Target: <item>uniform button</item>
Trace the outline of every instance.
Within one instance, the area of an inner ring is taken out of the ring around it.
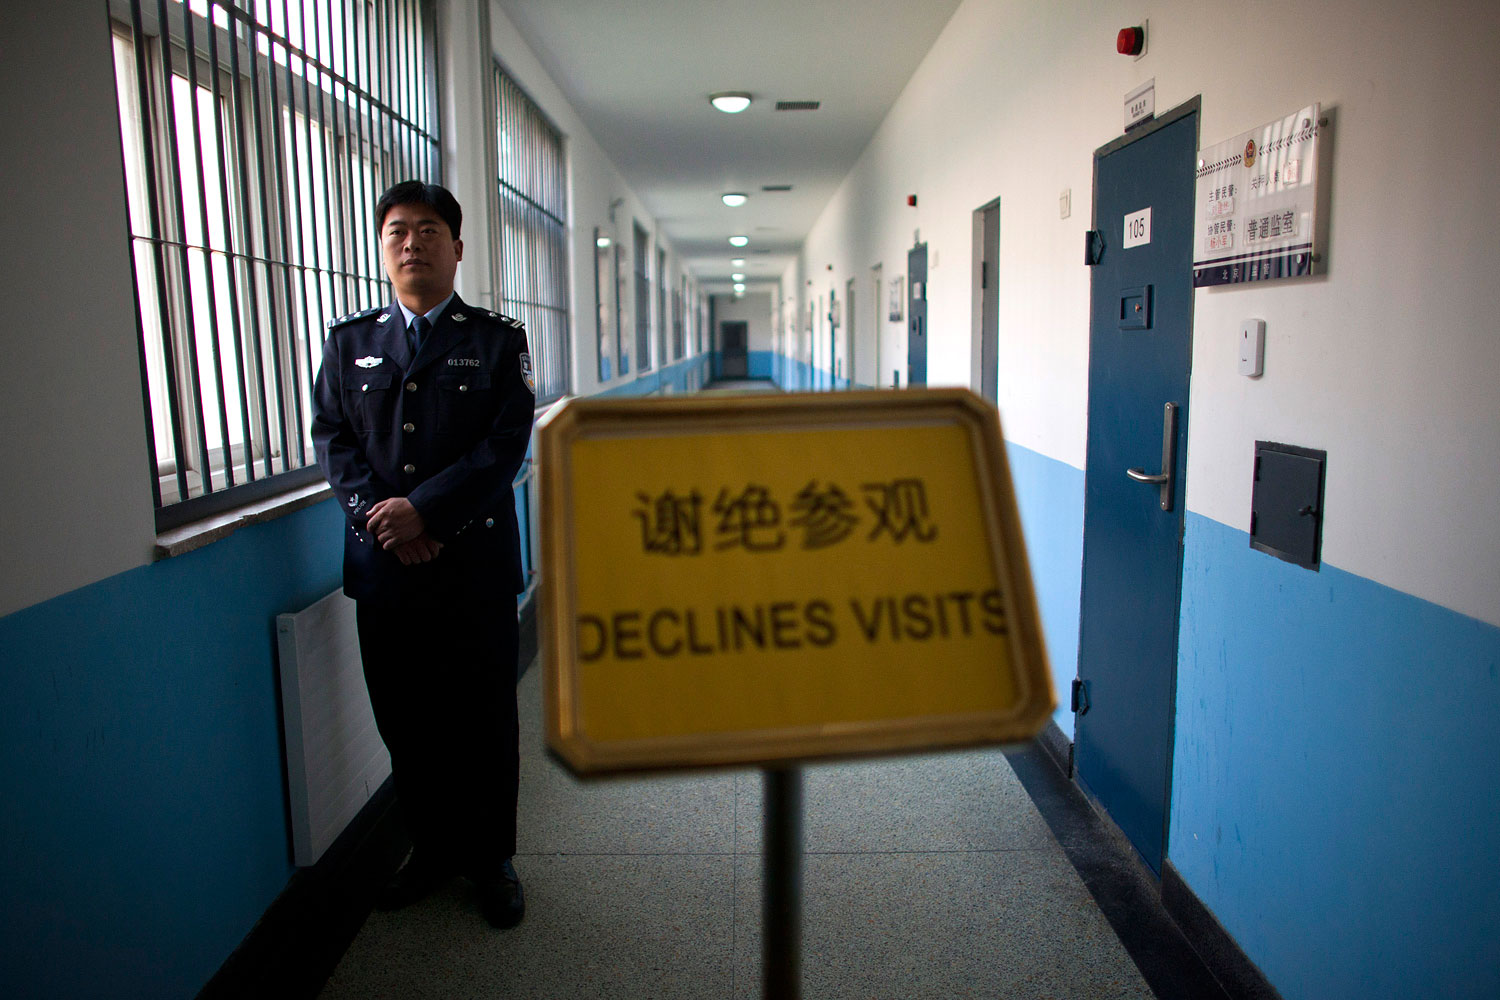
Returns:
[[[465,392],[469,389],[467,384],[460,384],[458,388],[460,392]]]
[[[407,474],[411,474],[415,473],[416,469],[415,465],[408,463],[403,467],[403,471]]]
[[[402,430],[408,433],[415,431],[415,425],[409,422],[404,424]]]
[[[362,391],[368,391],[369,386],[367,385],[369,384],[364,384],[360,387]]]
[[[495,522],[493,518],[487,518],[485,522],[486,527],[493,527]]]
[[[417,388],[417,384],[414,382],[408,382],[405,386],[406,391],[410,392],[414,392]]]

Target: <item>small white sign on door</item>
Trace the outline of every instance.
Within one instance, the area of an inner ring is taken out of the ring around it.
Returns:
[[[1124,216],[1122,246],[1126,249],[1151,243],[1151,206]]]

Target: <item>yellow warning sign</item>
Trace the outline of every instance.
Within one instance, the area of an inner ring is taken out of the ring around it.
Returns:
[[[920,391],[633,400],[575,399],[549,413],[540,428],[544,655],[549,745],[578,773],[792,760],[827,755],[888,752],[1028,739],[1045,723],[1055,705],[996,412],[966,390]]]

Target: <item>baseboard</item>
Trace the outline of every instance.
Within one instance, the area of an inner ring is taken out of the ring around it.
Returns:
[[[1281,995],[1186,883],[1170,861],[1163,862],[1161,890],[1163,904],[1168,913],[1181,929],[1191,945],[1230,997],[1240,1000],[1282,1000]]]
[[[248,935],[199,993],[199,1000],[259,1000],[266,998],[315,998],[368,917],[376,891],[400,863],[410,844],[396,817],[394,786],[388,778],[314,866],[297,870]]]
[[[1009,761],[1082,879],[1158,998],[1177,1000],[1282,1000],[1281,996],[1185,882],[1169,860],[1165,860],[1159,881],[1098,802],[1073,779],[1074,745],[1052,719],[1036,739],[1034,746],[1006,753]]]
[[[1073,743],[1069,737],[1062,732],[1055,719],[1051,719],[1036,738],[1037,742],[1053,761],[1065,777],[1071,778],[1073,774]]]

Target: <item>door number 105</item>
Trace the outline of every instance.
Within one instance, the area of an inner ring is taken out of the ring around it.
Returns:
[[[1124,249],[1151,243],[1151,208],[1148,207],[1124,217],[1123,238],[1122,243]]]

